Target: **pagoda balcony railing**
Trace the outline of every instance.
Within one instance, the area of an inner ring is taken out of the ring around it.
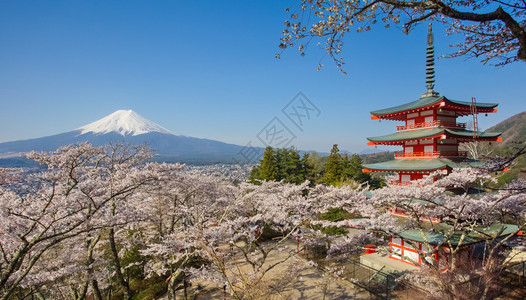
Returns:
[[[405,153],[403,152],[399,153],[395,153],[395,158],[426,158],[447,157],[467,157],[467,152],[463,151],[430,151],[426,152],[409,152]]]
[[[403,186],[407,186],[412,184],[411,181],[402,181],[394,180],[390,182],[392,183],[390,184],[394,185]]]
[[[444,122],[439,120],[435,120],[431,122],[420,123],[401,126],[397,126],[397,131],[402,131],[409,130],[426,128],[437,127],[442,126],[440,127],[456,128],[465,129],[466,127],[466,123],[446,122]]]

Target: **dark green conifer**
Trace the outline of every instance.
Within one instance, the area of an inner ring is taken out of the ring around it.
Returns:
[[[267,180],[269,181],[276,180],[277,166],[276,161],[275,152],[273,148],[269,146],[267,146],[265,151],[263,155],[263,159],[261,161],[259,173],[261,175],[259,176],[261,180]]]
[[[260,171],[260,167],[261,166],[257,165],[253,167],[250,174],[248,178],[248,182],[254,184],[259,185],[261,184]]]
[[[370,175],[366,173],[363,173],[362,159],[357,154],[353,154],[353,155],[349,157],[348,155],[347,159],[347,163],[345,169],[344,167],[344,172],[347,177],[361,183],[368,181],[370,179]]]
[[[341,181],[342,173],[342,159],[337,144],[334,144],[330,154],[325,165],[324,173],[323,178],[323,182],[327,185],[337,185]]]

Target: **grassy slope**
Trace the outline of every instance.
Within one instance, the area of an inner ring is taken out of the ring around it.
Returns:
[[[515,115],[509,118],[486,130],[486,131],[491,132],[502,132],[501,136],[503,140],[500,144],[507,145],[511,143],[516,142],[526,141],[526,111]]]

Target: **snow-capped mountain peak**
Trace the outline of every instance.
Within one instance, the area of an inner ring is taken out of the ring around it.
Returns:
[[[104,134],[112,132],[115,132],[124,136],[130,135],[134,136],[147,133],[156,132],[177,135],[177,134],[143,117],[132,110],[119,110],[99,120],[79,128],[76,130],[81,130],[81,135],[87,133]]]

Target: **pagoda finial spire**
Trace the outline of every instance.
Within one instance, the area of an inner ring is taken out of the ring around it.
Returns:
[[[429,23],[429,28],[427,38],[427,45],[428,43],[426,54],[426,76],[427,92],[421,95],[423,96],[421,97],[438,96],[439,94],[433,90],[434,88],[435,77],[434,62],[434,48],[433,43],[434,37],[432,31],[432,25],[433,24]]]

